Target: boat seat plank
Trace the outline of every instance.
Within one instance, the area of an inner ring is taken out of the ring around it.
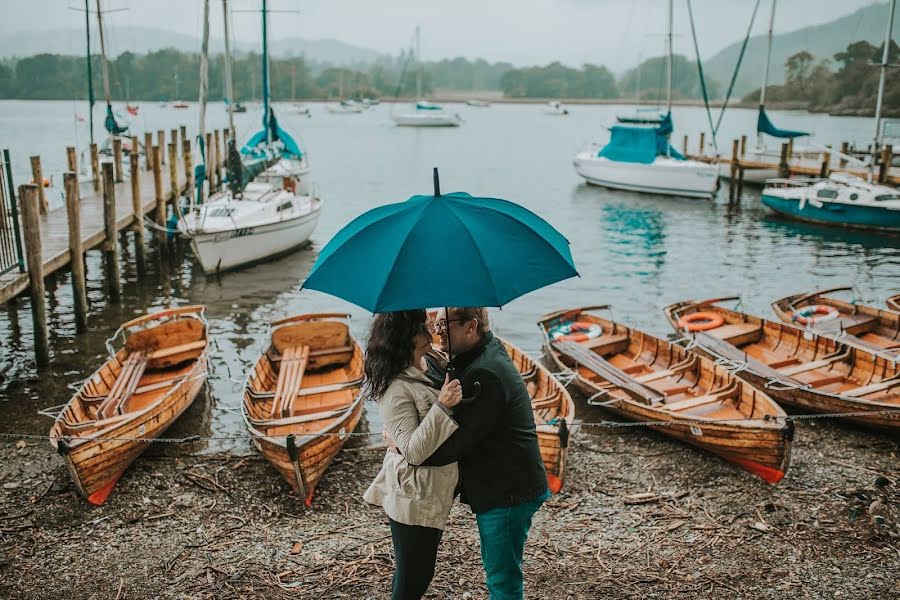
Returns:
[[[825,358],[778,369],[777,370],[784,375],[792,376],[797,374],[822,368],[841,360],[844,356],[833,356],[829,358]]]
[[[689,398],[671,403],[664,404],[662,408],[671,411],[678,411],[687,409],[706,404],[724,400],[730,397],[730,391],[725,391]]]
[[[664,402],[665,395],[656,390],[636,381],[627,374],[593,351],[586,348],[580,343],[570,341],[554,342],[553,347],[558,351],[575,361],[581,366],[595,373],[616,386],[629,391],[648,403]]]
[[[604,335],[581,342],[575,342],[587,349],[592,349],[608,345],[612,345],[626,341],[630,338],[627,334],[615,335],[609,334],[611,335]]]
[[[199,340],[196,341],[159,349],[150,353],[148,356],[149,360],[164,358],[191,351],[204,349],[207,345],[207,340]]]
[[[857,398],[889,390],[894,388],[900,386],[900,377],[861,387],[842,393],[843,396]]]
[[[360,379],[352,381],[344,382],[339,383],[312,387],[301,389],[297,394],[297,398],[301,397],[319,394],[334,392],[353,387],[358,387],[361,383]],[[268,400],[274,398],[275,392],[258,392],[248,387],[247,390],[254,400]]]
[[[648,373],[644,375],[634,377],[635,380],[642,383],[645,383],[674,376],[688,370],[693,365],[689,364],[685,364],[674,368]]]
[[[344,346],[340,347],[335,347],[312,351],[309,352],[309,357],[311,358],[325,356],[335,354],[341,354],[352,353],[354,349],[353,346]],[[269,359],[276,364],[282,361],[283,357],[274,356]]]
[[[711,331],[713,336],[723,340],[737,337],[758,330],[759,326],[749,323],[736,323],[732,324],[726,324],[712,330]]]

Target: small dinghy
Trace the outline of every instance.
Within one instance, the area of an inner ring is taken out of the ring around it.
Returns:
[[[900,428],[900,363],[896,359],[788,324],[771,321],[721,306],[724,302],[740,302],[738,296],[697,301],[684,301],[665,307],[666,317],[674,328],[689,335],[693,348],[741,373],[741,377],[768,393],[780,403],[805,411],[821,413],[871,413],[847,418],[854,423],[899,432]]]
[[[564,485],[567,458],[569,433],[575,419],[575,405],[568,391],[547,369],[521,350],[505,340],[501,340],[506,350],[526,384],[530,396],[541,453],[547,474],[549,487],[553,493],[558,493]]]
[[[363,380],[363,351],[351,335],[346,314],[321,313],[296,316],[274,322],[269,347],[263,352],[250,372],[244,390],[242,413],[256,447],[305,501],[307,506],[311,505],[314,492],[324,473],[357,425],[362,415],[363,403],[360,390]]]
[[[81,387],[60,412],[50,432],[51,443],[64,459],[79,491],[93,504],[103,504],[125,470],[149,445],[146,441],[160,436],[194,400],[206,379],[208,355],[208,330],[204,306],[187,306],[152,313],[125,323],[107,343],[111,356]],[[125,343],[115,352],[109,344],[122,335]]]
[[[847,301],[833,297],[833,293],[854,291],[849,287],[841,287],[789,296],[776,301],[772,304],[774,312],[783,322],[793,324],[826,336],[859,346],[874,353],[884,354],[889,357],[900,357],[900,312],[884,310],[858,303],[855,299]]]
[[[545,353],[560,371],[571,370],[577,388],[589,396],[589,403],[601,406],[629,420],[658,423],[653,429],[722,457],[771,483],[776,483],[783,478],[790,464],[793,425],[784,419],[785,413],[772,399],[715,363],[678,345],[601,317],[594,313],[610,307],[596,306],[555,312],[542,317],[538,323],[544,335]]]

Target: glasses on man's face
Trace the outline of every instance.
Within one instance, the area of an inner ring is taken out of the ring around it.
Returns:
[[[429,330],[434,334],[441,334],[447,331],[448,324],[452,322],[464,322],[468,320],[463,318],[457,318],[455,319],[439,319],[432,321],[429,325]]]

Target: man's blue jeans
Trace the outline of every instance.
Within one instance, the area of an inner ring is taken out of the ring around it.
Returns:
[[[479,531],[482,559],[491,600],[521,600],[524,596],[524,585],[522,567],[523,552],[533,516],[543,503],[550,498],[550,492],[546,491],[535,499],[515,506],[491,509],[475,515]]]

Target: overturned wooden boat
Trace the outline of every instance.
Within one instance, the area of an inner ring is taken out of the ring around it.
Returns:
[[[311,505],[314,492],[324,473],[357,425],[362,415],[363,351],[350,333],[348,314],[322,313],[296,316],[273,322],[270,343],[249,373],[244,389],[242,413],[255,445],[266,459],[276,468],[297,494],[304,498],[307,506]]]
[[[107,343],[111,356],[81,387],[58,414],[50,432],[50,441],[65,461],[79,491],[93,504],[102,504],[108,497],[125,470],[148,446],[147,440],[159,437],[184,411],[194,400],[206,379],[208,356],[208,330],[204,306],[187,306],[153,313],[125,322]],[[117,351],[110,345],[121,335],[125,340]]]
[[[502,340],[507,352],[524,380],[532,401],[535,423],[541,454],[547,474],[549,487],[553,493],[558,493],[565,483],[565,472],[567,460],[569,434],[575,418],[575,405],[568,391],[548,370],[523,351],[506,341]]]
[[[898,294],[887,298],[886,303],[887,307],[891,310],[896,312],[900,312],[900,294]]]
[[[896,359],[788,324],[771,321],[724,307],[722,303],[740,301],[737,297],[677,302],[665,308],[666,317],[675,329],[682,331],[691,323],[705,323],[703,331],[687,332],[691,339],[690,344],[699,351],[739,372],[741,376],[769,394],[780,403],[805,411],[821,413],[873,413],[847,417],[854,423],[900,432],[900,362]]]
[[[574,385],[589,397],[589,402],[603,407],[629,420],[654,423],[651,427],[662,433],[715,454],[753,473],[769,483],[776,483],[783,478],[790,464],[793,424],[785,419],[785,413],[771,398],[712,361],[678,345],[602,317],[595,313],[610,307],[605,305],[553,312],[540,318],[539,325],[544,336],[545,353],[560,372],[572,371]]]
[[[838,287],[808,293],[789,296],[776,301],[772,305],[774,311],[781,320],[848,343],[856,345],[875,353],[883,353],[890,357],[900,355],[900,312],[884,310],[858,303],[854,300],[843,300],[832,296],[836,293],[853,291],[852,287]]]

